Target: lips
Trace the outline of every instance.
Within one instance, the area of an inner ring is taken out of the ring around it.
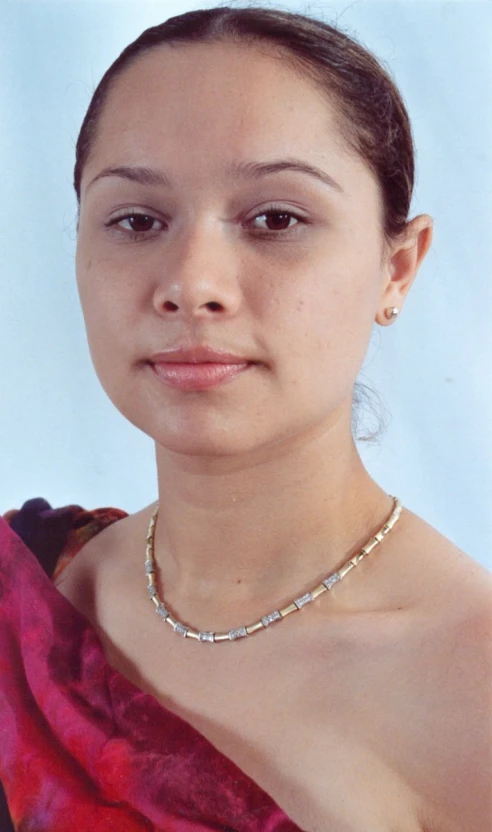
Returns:
[[[234,364],[252,363],[250,359],[234,354],[204,346],[197,346],[190,348],[175,348],[154,354],[149,360],[153,363],[186,363],[190,364],[209,363]]]
[[[154,354],[150,359],[150,363],[157,378],[168,386],[191,391],[203,390],[232,381],[257,363],[239,355],[218,350],[203,346],[199,346],[191,348],[178,348]]]

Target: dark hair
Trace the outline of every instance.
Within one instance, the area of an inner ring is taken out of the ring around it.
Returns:
[[[166,44],[211,43],[226,41],[264,45],[272,55],[272,46],[276,47],[275,54],[296,70],[317,84],[335,106],[341,132],[348,144],[366,163],[375,175],[379,184],[383,213],[382,222],[385,239],[389,241],[403,232],[407,224],[414,182],[414,149],[409,118],[400,94],[390,76],[373,55],[352,38],[325,22],[303,15],[260,6],[236,7],[220,6],[215,8],[187,12],[146,30],[122,52],[105,73],[95,90],[80,130],[76,146],[76,162],[74,172],[74,187],[79,201],[81,176],[95,139],[98,125],[111,85],[133,62],[153,48]],[[357,440],[377,441],[385,426],[384,406],[377,393],[358,381],[354,386],[352,428]],[[359,434],[361,406],[370,411],[375,421],[375,427],[365,435]]]
[[[230,41],[276,46],[278,55],[289,64],[315,82],[335,103],[344,137],[375,174],[379,183],[383,207],[383,230],[387,240],[403,232],[408,220],[414,180],[414,150],[409,118],[400,94],[389,75],[372,54],[350,37],[330,25],[303,15],[259,6],[238,8],[224,6],[210,9],[190,11],[144,31],[134,42],[127,46],[105,73],[95,91],[82,124],[76,147],[74,186],[79,200],[82,171],[92,148],[101,114],[113,81],[138,58],[153,48],[165,44]]]

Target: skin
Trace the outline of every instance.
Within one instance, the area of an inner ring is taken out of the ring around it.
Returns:
[[[352,390],[375,323],[386,325],[385,308],[402,306],[431,241],[432,221],[426,214],[412,219],[404,236],[385,246],[378,184],[369,168],[344,143],[335,108],[314,85],[273,55],[249,46],[225,43],[154,49],[123,74],[112,88],[83,177],[76,274],[93,361],[104,389],[124,416],[155,440],[160,506],[154,549],[166,601],[179,618],[202,630],[226,630],[248,623],[300,595],[358,550],[389,516],[393,502],[362,467],[350,430]],[[327,596],[267,632],[238,643],[212,646],[181,640],[151,612],[142,574],[143,543],[153,505],[113,525],[91,540],[64,571],[57,586],[97,628],[111,664],[190,722],[261,785],[302,829],[380,832],[483,832],[489,822],[490,798],[486,776],[490,654],[490,580],[484,571],[408,509],[383,544]],[[200,393],[173,389],[158,381],[147,361],[154,351],[200,343],[245,356],[257,364],[226,384]],[[283,171],[257,179],[233,178],[226,167],[243,160],[267,161],[294,156],[319,167],[339,185],[331,188],[303,173]],[[136,183],[120,176],[100,176],[108,167],[143,166],[171,176],[174,187]],[[274,203],[277,214],[295,213],[307,221],[276,238],[265,215]],[[123,215],[138,211],[154,218],[137,241]]]

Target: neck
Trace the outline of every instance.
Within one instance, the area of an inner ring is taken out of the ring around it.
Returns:
[[[359,549],[387,518],[392,508],[392,500],[372,480],[363,466],[349,430],[336,426],[327,431],[244,458],[189,458],[157,447],[160,510],[155,535],[155,556],[159,567],[164,597],[182,619],[213,629],[231,626],[256,613],[260,616],[284,599],[288,600],[328,574]]]

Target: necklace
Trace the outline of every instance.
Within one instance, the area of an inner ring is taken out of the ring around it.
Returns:
[[[173,628],[175,632],[184,637],[190,638],[203,642],[219,642],[234,641],[265,629],[273,623],[281,621],[328,591],[377,546],[392,529],[401,515],[402,505],[398,499],[393,497],[394,507],[391,515],[375,535],[371,537],[358,553],[345,561],[339,569],[329,575],[319,584],[281,609],[272,611],[253,624],[233,629],[226,633],[198,631],[182,623],[173,617],[167,609],[159,596],[156,585],[156,566],[154,552],[154,544],[155,528],[159,507],[158,503],[153,513],[149,525],[146,540],[146,551],[145,570],[148,580],[147,592],[154,605],[159,616]]]

